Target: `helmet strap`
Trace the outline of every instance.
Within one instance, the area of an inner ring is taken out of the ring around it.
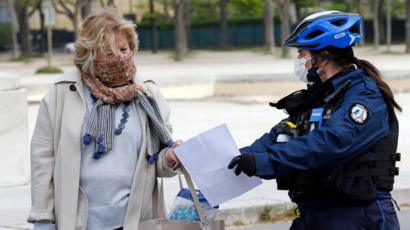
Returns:
[[[318,67],[316,66],[313,67],[308,70],[307,76],[307,80],[310,82],[317,83],[321,83],[320,75],[319,75],[318,71]]]
[[[312,57],[311,60],[312,64],[312,68],[309,69],[307,75],[307,79],[309,82],[316,83],[321,83],[321,80],[318,72],[318,68],[317,63],[318,57]]]

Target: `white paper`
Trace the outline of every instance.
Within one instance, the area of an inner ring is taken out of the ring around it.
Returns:
[[[196,137],[192,138],[175,148],[175,152],[178,158],[184,166],[198,187],[212,206],[219,205],[244,193],[261,184],[262,182],[258,177],[249,177],[242,173],[238,176],[235,175],[233,170],[228,169],[227,167],[232,158],[240,154],[240,153],[226,125],[223,124],[200,134]]]

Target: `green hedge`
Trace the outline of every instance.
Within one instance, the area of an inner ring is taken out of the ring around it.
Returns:
[[[0,50],[4,50],[10,48],[11,46],[12,41],[11,32],[11,28],[10,24],[2,22],[0,22]]]
[[[52,74],[63,73],[63,72],[60,68],[53,66],[47,66],[39,68],[36,72],[36,74]]]
[[[239,25],[246,25],[259,24],[263,23],[263,18],[257,17],[252,17],[252,18],[230,19],[228,21],[228,25],[232,26]],[[219,25],[219,21],[217,20],[200,20],[202,21],[196,20],[192,20],[191,23],[191,28],[206,27],[218,27]],[[173,29],[173,21],[169,20],[163,20],[159,19],[156,24],[158,29]],[[149,18],[144,18],[141,22],[137,23],[137,29],[149,29],[151,28]],[[274,18],[275,22],[279,22],[279,18]]]

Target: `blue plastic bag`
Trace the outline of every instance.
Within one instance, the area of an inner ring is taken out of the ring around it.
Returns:
[[[169,213],[168,218],[174,220],[184,220],[188,221],[199,222],[200,218],[193,201],[192,196],[189,189],[182,188],[174,201],[171,209]],[[200,204],[204,210],[205,214],[205,220],[212,220],[216,217],[218,210],[218,206],[212,207],[201,192],[197,189],[197,194]]]

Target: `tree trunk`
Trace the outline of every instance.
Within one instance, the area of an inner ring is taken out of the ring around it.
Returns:
[[[406,53],[410,53],[410,0],[406,0]]]
[[[183,36],[183,41],[182,39],[183,45],[183,53],[187,53],[189,49],[188,46],[190,45],[188,45],[190,38],[190,27],[191,9],[191,0],[184,0],[183,13],[183,18],[185,29],[185,36]]]
[[[285,43],[284,42],[289,35],[289,10],[290,0],[276,0],[278,8],[280,9],[279,11],[279,15],[281,23],[281,43]],[[282,57],[285,58],[289,57],[289,51],[288,47],[282,46]]]
[[[93,6],[93,1],[95,0],[85,0],[85,2],[83,6],[81,8],[81,18],[83,18],[83,19],[89,15],[93,9],[92,10]]]
[[[92,11],[92,6],[95,0],[75,0],[74,4],[72,4],[72,8],[68,6],[66,0],[59,0],[61,1],[53,2],[53,3],[57,13],[66,15],[70,20],[73,26],[74,34],[74,39],[77,40],[79,36],[80,32],[80,25],[81,21],[80,16],[87,16],[86,13],[91,13],[86,11]],[[113,0],[108,0],[107,6],[108,5],[113,4]],[[57,8],[57,4],[55,3],[58,3],[60,7],[61,6],[63,10]],[[101,4],[105,4],[103,0],[101,0]],[[86,6],[88,7],[83,7]]]
[[[44,16],[41,9],[41,4],[38,4],[38,8],[40,20],[40,38],[41,36],[39,47],[39,51],[41,55],[43,55],[45,51],[46,47],[46,41],[47,33],[45,29],[45,21]]]
[[[265,31],[264,29],[265,35],[265,46],[268,51],[273,54],[275,52],[274,35],[273,13],[273,5],[272,0],[265,0],[264,22]]]
[[[132,15],[133,13],[133,0],[129,0],[129,15]]]
[[[379,21],[379,28],[380,40],[380,44],[386,43],[386,22],[384,17],[383,19],[383,13],[385,5],[383,0],[380,0],[379,5],[379,16],[378,14]]]
[[[107,6],[115,6],[114,0],[108,0],[107,2]]]
[[[17,19],[15,9],[15,1],[13,0],[9,0],[7,1],[8,13],[9,15],[11,20],[10,21],[11,27],[12,45],[12,57],[13,59],[17,59],[18,57],[18,43],[17,39],[18,27]]]
[[[155,11],[154,4],[154,0],[150,0],[149,2],[149,6],[151,15],[150,23],[151,29],[151,49],[152,53],[157,53],[157,33],[156,22],[156,18],[154,17]]]
[[[71,18],[70,18],[72,22],[74,30],[74,40],[77,40],[79,38],[80,32],[79,24],[78,19],[78,15],[79,17],[78,13],[79,9],[75,7],[74,12]]]
[[[391,49],[391,41],[392,26],[391,11],[391,6],[392,0],[387,0],[386,4],[386,42],[388,51],[392,50]]]
[[[353,12],[353,0],[346,0],[347,10],[349,12]]]
[[[167,18],[168,18],[172,17],[170,15],[168,4],[168,0],[162,0],[163,10],[164,13]]]
[[[228,14],[226,5],[228,1],[229,0],[220,0],[220,47],[223,48],[227,48],[228,44],[228,27],[227,14]]]
[[[378,50],[380,43],[380,34],[379,12],[379,8],[380,0],[374,0],[373,3],[373,34],[374,38],[373,45],[374,49]]]
[[[363,19],[362,31],[362,35],[361,44],[363,47],[366,43],[365,28],[364,23],[365,23]],[[357,13],[361,15],[362,15],[362,0],[357,0]]]
[[[282,18],[281,20],[283,25],[281,29],[282,39],[281,38],[282,43],[284,42],[289,35],[289,0],[285,0],[284,7],[282,11]],[[282,51],[282,57],[285,58],[289,57],[289,51],[288,47],[283,46]]]
[[[185,0],[173,0],[174,6],[174,14],[175,12],[174,21],[175,41],[175,54],[176,52],[175,59],[177,61],[181,61],[185,53],[184,42],[186,39],[186,35],[184,19],[184,10]]]
[[[293,2],[295,6],[296,20],[298,22],[302,20],[301,15],[301,9],[302,7],[300,1],[297,0]]]
[[[16,4],[16,9],[17,15],[19,15],[18,19],[19,23],[21,42],[21,51],[22,55],[31,55],[32,53],[32,47],[30,30],[29,25],[29,16],[27,10],[28,6],[27,5],[23,6],[25,5]]]

